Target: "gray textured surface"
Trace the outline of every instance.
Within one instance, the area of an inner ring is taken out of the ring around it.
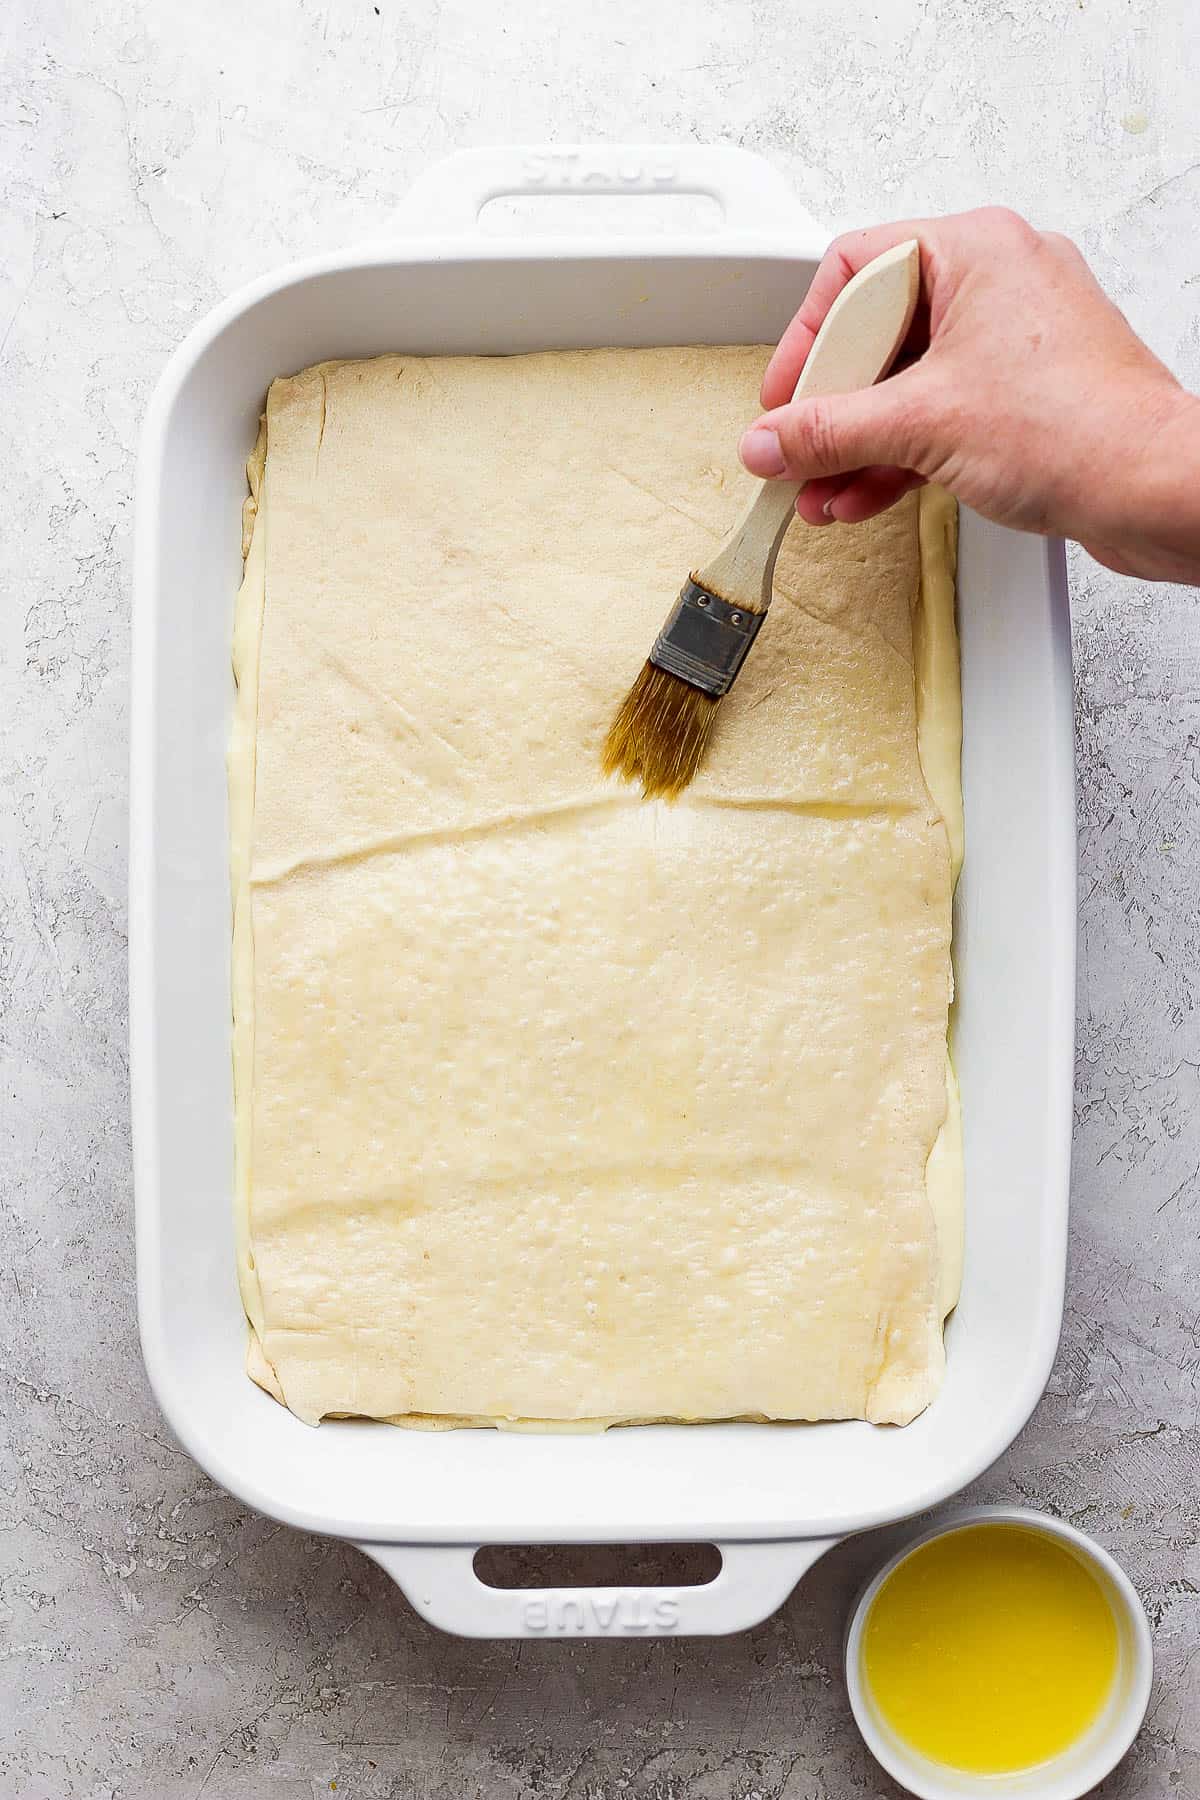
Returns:
[[[1194,126],[1200,19],[1192,0],[727,0],[500,6],[469,0],[328,4],[27,0],[3,13],[0,327],[4,604],[0,616],[0,1027],[5,1087],[0,1239],[6,1442],[0,1462],[0,1795],[29,1800],[309,1800],[309,1796],[541,1796],[548,1800],[785,1800],[892,1792],[856,1745],[839,1681],[838,1640],[845,1594],[871,1551],[852,1546],[818,1568],[775,1621],[732,1641],[479,1646],[431,1634],[364,1558],[245,1514],[169,1444],[142,1376],[133,1316],[123,883],[130,508],[135,432],[157,370],[190,321],[236,284],[284,259],[386,227],[395,196],[424,164],[458,144],[580,138],[739,141],[777,161],[820,217],[847,220],[1002,199],[1078,235],[1129,316],[1193,387],[1200,387],[1200,172]],[[1107,1787],[1119,1796],[1200,1796],[1200,1473],[1195,1432],[1200,1361],[1200,1051],[1197,817],[1200,804],[1200,595],[1123,582],[1075,556],[1082,931],[1072,1277],[1063,1352],[1039,1415],[981,1491],[1049,1507],[1083,1523],[1118,1552],[1154,1616],[1160,1677],[1137,1753]]]

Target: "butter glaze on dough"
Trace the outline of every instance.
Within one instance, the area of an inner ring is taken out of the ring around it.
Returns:
[[[355,1413],[431,1427],[462,1422],[559,1429],[658,1418],[912,1419],[934,1395],[943,1371],[942,1319],[957,1295],[963,1209],[957,1096],[946,1053],[951,895],[962,842],[953,501],[929,489],[867,525],[788,533],[771,610],[694,787],[677,805],[649,804],[598,775],[598,744],[686,570],[714,548],[748,494],[731,447],[754,406],[765,350],[737,347],[547,353],[513,358],[385,358],[323,365],[273,384],[252,465],[233,652],[238,691],[231,763],[237,1232],[251,1375],[304,1420]]]

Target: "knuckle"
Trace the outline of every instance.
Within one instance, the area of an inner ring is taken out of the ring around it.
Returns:
[[[919,452],[925,429],[924,411],[920,398],[908,395],[894,399],[891,408],[889,422],[889,439],[899,462],[906,466],[912,466],[919,458]]]
[[[828,258],[836,258],[847,252],[867,236],[867,228],[856,228],[840,233],[831,239],[824,254]]]
[[[979,224],[985,227],[990,235],[1002,235],[1010,240],[1025,243],[1035,240],[1039,236],[1033,226],[1017,210],[1001,205],[992,205],[978,209],[974,215]]]
[[[918,468],[926,458],[929,435],[929,415],[922,399],[916,396],[907,396],[895,402],[889,422],[889,443],[898,464],[907,468]]]
[[[1055,231],[1049,231],[1041,234],[1043,243],[1061,260],[1082,265],[1085,260],[1077,244],[1068,235]]]
[[[842,280],[849,277],[854,270],[853,250],[857,240],[861,240],[866,234],[862,232],[851,231],[840,234],[831,240],[822,257],[821,269],[835,272]]]
[[[925,472],[935,455],[939,424],[953,401],[946,385],[933,370],[922,371],[921,379],[895,393],[892,405],[890,438],[895,448],[897,461],[905,467]]]
[[[816,474],[837,472],[837,437],[832,410],[826,399],[814,398],[794,408],[791,413],[785,449],[791,462],[800,470]]]

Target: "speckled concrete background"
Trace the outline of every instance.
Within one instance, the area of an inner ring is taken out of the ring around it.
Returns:
[[[837,1669],[843,1602],[873,1547],[852,1545],[821,1564],[779,1616],[750,1635],[708,1642],[476,1645],[432,1634],[362,1556],[246,1515],[169,1443],[141,1373],[133,1310],[126,1027],[124,859],[130,512],[135,433],[158,368],[188,325],[236,284],[292,256],[386,228],[396,197],[422,166],[457,145],[550,139],[731,140],[770,156],[820,217],[844,222],[1002,199],[1077,235],[1130,318],[1193,387],[1200,387],[1200,15],[1192,0],[681,0],[495,5],[476,0],[266,0],[18,2],[3,17],[0,279],[0,551],[6,578],[0,620],[0,1030],[4,1075],[0,1239],[6,1441],[0,1471],[0,1795],[18,1800],[282,1800],[526,1796],[552,1800],[787,1800],[892,1793],[853,1737]],[[1050,1390],[1034,1422],[980,1491],[1053,1509],[1097,1532],[1134,1575],[1154,1618],[1160,1676],[1138,1750],[1106,1787],[1112,1796],[1200,1796],[1200,1458],[1196,1428],[1200,1351],[1200,919],[1200,594],[1123,582],[1076,555],[1072,563],[1078,679],[1082,923],[1073,1260],[1065,1338]]]

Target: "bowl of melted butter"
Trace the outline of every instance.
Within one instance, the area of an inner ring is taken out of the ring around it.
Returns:
[[[910,1541],[879,1570],[855,1605],[846,1641],[846,1674],[852,1712],[867,1744],[884,1769],[921,1800],[971,1800],[975,1796],[1036,1796],[1038,1800],[1077,1800],[1112,1769],[1132,1744],[1149,1704],[1153,1652],[1143,1605],[1123,1571],[1099,1545],[1069,1525],[1035,1512],[996,1507],[958,1512]]]

